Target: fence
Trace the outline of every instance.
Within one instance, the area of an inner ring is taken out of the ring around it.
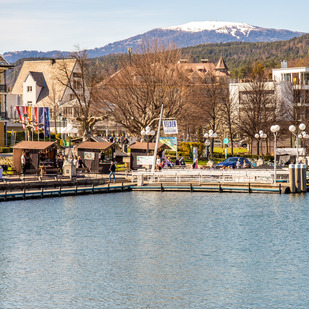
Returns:
[[[222,170],[211,170],[164,170],[152,173],[143,170],[133,171],[132,174],[132,182],[137,181],[138,177],[142,177],[144,181],[155,182],[174,182],[178,183],[185,182],[197,182],[201,183],[206,182],[229,182],[272,183],[274,182],[274,170],[253,170],[249,169],[239,170],[232,170],[228,171]],[[283,170],[277,170],[276,177],[278,182],[287,182],[289,177],[289,172],[287,168]]]

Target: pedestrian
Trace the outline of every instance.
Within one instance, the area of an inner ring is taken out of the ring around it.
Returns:
[[[80,156],[78,156],[78,168],[81,168],[86,167],[84,162],[82,160]]]
[[[24,150],[22,153],[21,159],[22,173],[24,175],[25,175],[26,169],[26,154]]]
[[[192,166],[193,169],[198,169],[198,161],[196,158]]]
[[[63,170],[63,158],[62,154],[61,154],[57,156],[57,166],[59,169],[60,174],[62,174]]]
[[[111,176],[113,176],[114,182],[115,184],[116,180],[115,175],[116,167],[113,161],[111,161],[111,164],[109,170],[110,171],[109,176],[109,182],[111,182]]]
[[[78,159],[76,155],[74,155],[73,164],[77,169],[79,166],[79,164]]]
[[[241,168],[241,164],[240,159],[239,157],[236,163],[236,167],[237,169]]]

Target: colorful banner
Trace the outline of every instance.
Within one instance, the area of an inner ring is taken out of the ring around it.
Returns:
[[[178,134],[177,121],[175,120],[163,120],[163,126],[164,134]]]
[[[177,137],[160,137],[159,140],[159,142],[167,145],[171,148],[172,151],[177,151]]]
[[[30,123],[34,125],[34,130],[38,130],[38,124],[44,125],[44,131],[46,136],[50,136],[50,124],[49,107],[42,107],[20,106],[16,106],[16,109],[20,120],[23,125],[23,129],[26,129],[26,125]],[[40,126],[39,126],[40,129],[42,127]]]

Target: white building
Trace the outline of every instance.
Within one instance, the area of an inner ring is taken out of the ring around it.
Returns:
[[[309,67],[300,67],[288,68],[285,60],[281,64],[281,68],[272,70],[272,77],[275,82],[279,84],[281,89],[290,88],[290,104],[295,107],[296,114],[295,116],[297,121],[306,121],[309,117]]]
[[[12,90],[12,94],[18,96],[19,99],[12,98],[12,101],[21,102],[21,105],[26,106],[39,107],[41,106],[50,107],[50,114],[51,130],[62,127],[67,124],[67,121],[72,122],[77,115],[76,112],[75,97],[72,90],[67,85],[68,76],[70,77],[70,81],[73,85],[77,93],[81,92],[81,71],[76,59],[53,59],[51,60],[27,61],[24,62],[20,72]],[[64,74],[64,69],[65,68],[66,74]]]

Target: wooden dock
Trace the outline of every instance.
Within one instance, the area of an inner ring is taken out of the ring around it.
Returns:
[[[113,184],[108,183],[104,185],[96,185],[92,184],[91,186],[77,186],[79,185],[71,186],[61,187],[54,188],[46,187],[28,189],[9,191],[5,190],[0,193],[0,201],[4,201],[21,200],[30,199],[45,198],[67,196],[83,195],[90,194],[107,193],[118,192],[131,191],[132,185],[130,184],[119,183]]]

